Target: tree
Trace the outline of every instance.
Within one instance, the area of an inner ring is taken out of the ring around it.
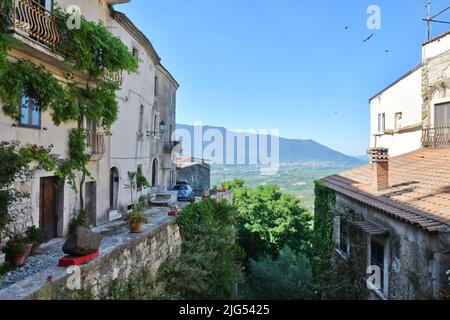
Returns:
[[[184,207],[178,221],[183,242],[181,256],[170,259],[160,268],[157,280],[162,283],[168,295],[181,299],[198,299],[207,300],[216,299],[225,300],[234,298],[236,293],[235,288],[241,269],[240,263],[242,257],[241,252],[235,243],[234,219],[235,215],[234,208],[224,201],[218,202],[212,199]]]
[[[270,256],[266,256],[257,261],[250,259],[248,275],[246,281],[242,286],[243,297],[258,300],[299,300],[312,299],[317,296],[316,291],[313,284],[311,266],[308,258],[304,255],[300,253],[296,253],[286,245],[281,251],[277,259]]]
[[[251,189],[244,187],[234,189],[234,203],[238,210],[237,223],[239,235],[238,237],[239,245],[246,251],[247,257],[255,260],[266,255],[270,255],[276,257],[283,247],[288,246],[297,252],[301,252],[310,253],[310,243],[312,236],[312,214],[308,211],[300,206],[300,201],[292,195],[281,192],[279,187],[274,185],[262,186],[255,189]]]

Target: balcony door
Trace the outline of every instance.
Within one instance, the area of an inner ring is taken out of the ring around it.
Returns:
[[[435,124],[434,143],[436,147],[446,147],[450,146],[450,102],[446,103],[440,104],[435,105]]]
[[[51,0],[29,0],[29,2],[35,3],[39,5],[39,7],[43,8],[50,12],[52,11],[53,1]]]
[[[435,105],[435,125],[436,127],[440,127],[449,126],[450,122],[450,102],[448,103],[439,104]]]

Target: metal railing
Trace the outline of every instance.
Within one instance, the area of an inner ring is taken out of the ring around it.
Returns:
[[[119,71],[121,72],[113,72],[115,73],[106,72],[103,78],[103,79],[107,81],[111,81],[115,83],[119,86],[122,86],[123,82],[123,72]]]
[[[57,27],[56,18],[53,14],[38,3],[32,0],[14,0],[14,5],[12,17],[12,25],[14,32],[21,34],[20,30],[31,38],[53,48],[60,42],[60,36]]]
[[[425,128],[423,129],[422,142],[422,146],[429,148],[450,148],[450,124],[445,126],[437,126]]]
[[[88,143],[87,153],[90,155],[101,155],[105,154],[106,151],[105,146],[104,135],[103,133],[99,133],[95,131],[87,131],[87,145]]]

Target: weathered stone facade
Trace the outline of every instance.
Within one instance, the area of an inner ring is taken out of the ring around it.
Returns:
[[[210,190],[211,186],[210,171],[211,169],[209,164],[205,163],[199,163],[194,162],[190,163],[179,163],[177,166],[177,180],[181,181],[185,180],[191,185],[194,191],[197,196],[203,196],[205,192]]]
[[[443,99],[446,101],[450,100],[450,49],[442,53],[425,60],[422,69],[422,86],[423,108],[423,125],[426,127],[432,126],[434,122],[433,105]]]
[[[447,268],[450,268],[450,241],[448,233],[430,233],[394,218],[390,217],[374,208],[361,204],[347,197],[337,194],[336,199],[337,205],[349,208],[368,221],[386,230],[386,234],[382,237],[385,242],[386,252],[385,260],[386,270],[384,282],[384,298],[394,300],[435,299],[439,298],[441,294],[446,294],[449,289],[448,280],[446,276]],[[360,257],[367,260],[367,265],[371,265],[369,254],[370,235],[361,232],[362,239],[366,240],[359,243],[368,257]],[[381,297],[373,292],[366,298],[377,299]],[[362,276],[366,274],[365,270],[360,270]],[[351,243],[357,239],[349,239]]]

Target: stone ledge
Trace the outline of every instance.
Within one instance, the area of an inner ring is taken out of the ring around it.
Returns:
[[[150,217],[150,221],[144,228],[142,234],[129,234],[126,221],[114,222],[100,227],[93,230],[104,235],[100,251],[100,257],[91,261],[85,265],[81,266],[81,281],[83,289],[91,289],[96,296],[101,290],[106,290],[111,282],[118,279],[125,279],[135,270],[142,267],[148,267],[154,274],[162,262],[182,244],[176,219],[167,216],[168,209],[154,209]],[[0,300],[50,299],[59,290],[65,287],[69,275],[66,268],[54,265],[23,280],[0,290]]]

